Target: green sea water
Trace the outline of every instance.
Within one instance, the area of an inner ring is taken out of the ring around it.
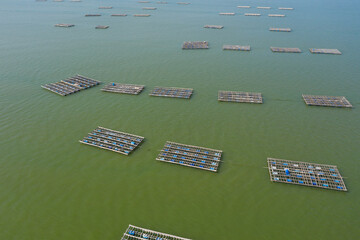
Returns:
[[[1,0],[0,6],[0,240],[71,240],[120,239],[129,224],[198,240],[213,239],[282,239],[353,240],[360,236],[360,166],[359,162],[360,148],[360,67],[360,1],[304,0],[248,0],[192,0],[190,6],[177,5],[175,0],[168,0],[169,4],[140,4],[135,0],[84,0],[80,3],[24,0]],[[270,182],[267,168],[266,157],[337,165],[345,180],[348,193]],[[187,144],[224,150],[223,159],[218,174],[155,161],[158,152],[167,140]],[[146,85],[145,91],[138,96],[103,93],[98,86],[64,98],[43,89],[41,85],[62,80],[78,73],[106,83],[114,82]],[[144,136],[146,141],[133,154],[126,156],[80,144],[78,140],[98,126]],[[309,107],[304,104],[301,94],[344,96],[354,105],[353,109]],[[263,93],[264,104],[246,104],[218,103],[217,90],[233,90]],[[194,88],[191,100],[150,97],[149,93],[154,86]],[[180,47],[184,41],[209,40],[210,50],[184,51]],[[344,55],[312,55],[307,48],[338,48]],[[275,54],[270,51],[269,46],[302,48],[302,54]],[[222,44],[252,45],[252,52],[222,51]],[[268,32],[268,27],[291,27],[292,33]],[[203,29],[204,24],[225,25],[223,30]],[[67,29],[53,27],[58,23],[71,23],[77,26]],[[268,18],[267,13],[284,13],[286,18]],[[151,13],[150,18],[135,18],[130,15],[138,13]],[[261,13],[262,17],[244,17],[245,12]],[[84,18],[86,13],[102,13],[102,17]],[[95,25],[110,25],[108,30],[94,30]],[[237,12],[236,16],[219,16],[218,12]],[[277,7],[294,7],[294,11],[278,11]],[[271,6],[271,10],[256,10],[255,6]],[[109,17],[115,13],[127,13],[128,17]],[[237,9],[236,5],[251,5],[252,9]],[[156,6],[156,11],[141,10],[146,6]],[[98,6],[114,6],[109,10],[100,10]]]

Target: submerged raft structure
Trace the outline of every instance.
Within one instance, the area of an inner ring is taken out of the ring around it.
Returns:
[[[110,27],[106,25],[99,25],[94,28],[96,29],[107,29]]]
[[[183,43],[182,48],[183,49],[208,49],[209,47],[208,42],[206,41],[187,41]]]
[[[232,91],[219,91],[218,94],[218,101],[229,102],[248,103],[259,103],[259,104],[263,103],[263,99],[261,93],[240,92]]]
[[[114,7],[110,6],[100,6],[99,9],[112,9]]]
[[[142,92],[145,86],[143,85],[126,84],[114,83],[110,83],[103,88],[102,91],[115,93],[119,93],[128,94],[137,95]]]
[[[268,14],[269,17],[285,17],[285,15],[283,14]]]
[[[204,28],[217,29],[222,29],[225,27],[221,25],[205,25]]]
[[[318,54],[328,54],[341,55],[342,53],[337,49],[319,49],[311,48],[309,49],[311,53]]]
[[[184,238],[164,233],[158,232],[151,230],[131,225],[130,224],[120,240],[137,240],[141,239],[158,240],[192,240],[190,239]]]
[[[287,53],[301,53],[302,51],[298,48],[288,48],[276,47],[272,47],[270,48],[272,52]]]
[[[101,16],[101,14],[86,14],[85,17],[97,17]]]
[[[293,30],[290,28],[269,28],[269,31],[282,32],[290,32]]]
[[[223,50],[227,50],[242,51],[250,51],[251,49],[250,45],[245,46],[237,45],[223,45]]]
[[[190,145],[186,145],[178,143],[167,141],[165,145],[156,159],[156,160],[175,164],[206,170],[214,172],[217,172],[221,160],[222,152],[221,150],[217,150],[195,146]]]
[[[134,151],[137,146],[143,141],[144,137],[139,136],[127,133],[117,131],[105,128],[99,126],[99,127],[94,130],[78,142],[89,145],[108,150],[127,155]]]
[[[341,175],[337,168],[337,166],[311,163],[294,161],[279,159],[271,158],[267,159],[270,177],[270,181],[275,182],[293,184],[321,188],[336,190],[341,191],[347,191],[345,184]]]
[[[182,5],[188,5],[192,3],[188,2],[177,2],[177,4]]]
[[[164,97],[179,98],[190,99],[191,96],[193,92],[193,89],[188,88],[184,88],[166,87],[155,87],[149,95],[152,96]]]
[[[135,14],[132,16],[137,17],[149,17],[152,15],[148,14]]]
[[[57,27],[61,27],[68,28],[76,26],[73,24],[64,24],[60,23],[62,24],[56,24],[53,26]]]
[[[248,16],[261,16],[261,14],[257,13],[246,13],[243,15]]]
[[[160,4],[168,4],[168,2],[164,1],[158,1],[155,3]]]
[[[302,96],[306,104],[310,106],[318,106],[333,107],[352,108],[352,106],[350,102],[343,96],[325,96],[307,95],[303,94]]]
[[[141,9],[146,10],[155,10],[158,8],[154,7],[144,7]]]
[[[63,80],[59,82],[47,84],[41,87],[48,90],[58,94],[62,96],[66,96],[80,91],[100,84],[101,82],[98,81],[90,78],[79,75],[77,75],[64,80]]]

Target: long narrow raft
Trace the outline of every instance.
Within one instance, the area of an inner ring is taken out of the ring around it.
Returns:
[[[261,14],[255,13],[246,13],[243,15],[248,16],[261,16]]]
[[[41,86],[43,88],[58,94],[62,96],[66,96],[80,91],[100,84],[101,82],[90,78],[79,75],[75,75],[74,77],[71,77],[61,81],[60,82],[52,83]]]
[[[311,48],[309,49],[311,53],[318,54],[328,54],[341,55],[342,53],[337,49],[319,49]]]
[[[183,88],[165,87],[155,87],[149,95],[152,96],[164,97],[179,98],[190,99],[191,96],[193,92],[193,89],[187,88]]]
[[[190,239],[184,238],[168,234],[147,229],[139,227],[130,224],[120,240],[139,240],[143,239],[156,240],[192,240]]]
[[[273,182],[293,184],[313,187],[336,190],[341,191],[347,191],[345,184],[341,175],[337,168],[337,166],[329,165],[295,161],[279,159],[271,158],[267,159],[268,164],[268,168],[270,176],[270,180]]]
[[[187,41],[183,43],[182,48],[183,49],[208,49],[209,47],[209,45],[207,41]]]
[[[283,14],[268,14],[269,17],[285,17],[285,15]]]
[[[324,96],[308,95],[302,94],[303,98],[306,104],[310,106],[320,106],[331,107],[335,107],[352,108],[352,106],[350,102],[343,96]]]
[[[145,86],[143,85],[126,84],[114,83],[110,83],[103,88],[102,91],[115,93],[119,93],[128,94],[137,95],[140,93],[141,93]]]
[[[222,151],[218,150],[201,147],[183,144],[167,141],[165,145],[156,159],[156,160],[171,163],[180,165],[190,167],[206,170],[214,172],[217,172],[221,161]]]
[[[222,29],[225,27],[221,25],[205,25],[204,28],[217,29]]]
[[[248,103],[263,103],[263,99],[261,93],[240,92],[232,91],[219,91],[218,94],[218,101],[229,102]]]
[[[61,27],[68,28],[76,26],[73,24],[64,24],[60,23],[62,24],[56,24],[53,26],[57,27]]]
[[[236,15],[234,14],[236,13],[228,12],[223,12],[219,13],[219,15],[232,16]]]
[[[235,45],[223,45],[223,50],[227,50],[242,51],[250,51],[251,49],[251,48],[248,44],[247,46]]]
[[[293,30],[290,28],[269,28],[269,31],[282,32],[290,32]]]
[[[272,52],[285,53],[301,53],[302,51],[298,48],[286,48],[276,47],[272,47],[270,48]]]
[[[126,155],[128,155],[135,150],[136,147],[143,141],[144,137],[139,136],[127,133],[117,131],[105,128],[99,126],[99,127],[94,130],[78,142],[92,146],[112,151]]]

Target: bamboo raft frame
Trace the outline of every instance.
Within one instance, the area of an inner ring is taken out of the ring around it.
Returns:
[[[251,49],[250,45],[245,46],[237,45],[223,45],[223,50],[227,50],[242,51],[250,51]]]
[[[86,14],[85,17],[96,17],[103,16],[101,14]]]
[[[168,234],[151,230],[132,225],[131,226],[130,224],[120,240],[141,240],[145,239],[154,240],[192,240],[190,239],[184,238],[173,235]]]
[[[352,106],[350,102],[343,96],[323,96],[311,95],[307,95],[303,94],[302,96],[306,104],[306,105],[313,106],[318,106],[333,107],[352,108]]]
[[[99,25],[94,28],[96,29],[107,29],[110,27],[107,25]]]
[[[271,158],[267,159],[268,164],[268,168],[270,176],[270,180],[274,182],[292,184],[335,190],[340,191],[347,191],[345,184],[341,175],[337,168],[337,166],[304,162],[295,161],[279,159]]]
[[[128,15],[126,14],[111,14],[111,16],[116,17],[124,17]]]
[[[281,14],[268,14],[269,17],[284,17],[287,15]]]
[[[107,85],[102,89],[100,90],[107,92],[117,93],[128,94],[137,95],[142,92],[145,86],[143,85],[125,84],[115,83],[111,83]]]
[[[282,7],[277,8],[280,10],[294,10],[294,8]]]
[[[248,16],[261,16],[261,14],[257,13],[246,13],[243,15]]]
[[[260,6],[256,8],[259,9],[267,9],[267,10],[272,8],[270,7],[264,7]]]
[[[337,49],[320,49],[310,48],[309,51],[314,54],[328,54],[341,55],[342,53]]]
[[[132,16],[137,17],[149,17],[152,15],[148,14],[135,14]]]
[[[188,2],[177,2],[177,4],[182,5],[188,5],[192,3]]]
[[[205,25],[204,28],[215,29],[222,29],[225,27],[221,25]]]
[[[243,92],[231,91],[219,91],[218,94],[218,101],[227,102],[247,103],[253,103],[262,104],[263,102],[262,94],[260,93]]]
[[[213,149],[196,146],[188,145],[167,141],[156,159],[156,160],[184,166],[189,167],[205,170],[213,172],[217,172],[221,161],[222,151]]]
[[[122,154],[128,155],[134,151],[141,143],[144,139],[144,137],[122,132],[109,129],[98,126],[96,129],[91,132],[81,140],[78,142],[88,145],[104,149]]]
[[[276,47],[272,47],[270,48],[272,52],[283,53],[301,53],[302,51],[298,48],[286,48]]]
[[[62,96],[66,96],[80,91],[86,89],[93,87],[100,84],[101,82],[90,78],[79,75],[74,75],[76,76],[72,77],[66,79],[59,82],[47,84],[42,86],[41,87]]]
[[[228,12],[220,12],[219,15],[232,16],[236,15],[234,14],[236,13]]]
[[[155,7],[144,7],[141,9],[146,10],[157,10],[157,8]]]
[[[237,8],[246,8],[247,9],[252,7],[250,6],[237,6]]]
[[[188,88],[184,88],[166,87],[155,87],[149,95],[151,96],[162,97],[180,98],[185,99],[190,99],[192,95],[193,91],[193,89]]]
[[[293,30],[290,28],[269,28],[269,31],[282,32],[290,32]]]
[[[73,24],[66,24],[60,23],[62,24],[56,24],[53,26],[57,27],[61,27],[68,28],[76,26]]]
[[[182,48],[183,49],[209,49],[209,46],[207,41],[187,41],[183,43]]]

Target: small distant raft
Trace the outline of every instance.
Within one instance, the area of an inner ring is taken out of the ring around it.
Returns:
[[[62,96],[66,96],[80,91],[86,89],[99,85],[101,82],[90,78],[79,75],[77,75],[64,80],[63,80],[59,82],[47,84],[42,86],[41,87],[50,91],[58,94]]]
[[[271,9],[271,7],[264,7],[261,6],[257,7],[257,9]]]
[[[290,32],[293,30],[290,28],[269,28],[269,31],[282,32]]]
[[[96,29],[107,29],[110,27],[106,25],[99,25],[94,28]]]
[[[160,4],[168,4],[168,2],[164,1],[158,1],[155,3]]]
[[[191,3],[189,2],[177,2],[177,4],[182,5],[189,5]]]
[[[337,49],[321,49],[311,48],[309,49],[311,53],[318,54],[328,54],[341,55],[342,53]]]
[[[234,14],[236,13],[228,12],[223,12],[219,13],[219,15],[232,16],[236,15]]]
[[[114,7],[110,6],[100,6],[99,9],[112,9]]]
[[[111,16],[120,17],[124,17],[128,15],[126,14],[111,14]]]
[[[259,104],[263,103],[263,99],[261,93],[242,92],[232,91],[219,91],[218,94],[218,101],[229,102],[248,103],[259,103]]]
[[[225,27],[221,25],[205,25],[204,28],[217,29],[222,29]]]
[[[148,14],[135,14],[132,16],[137,17],[149,17],[152,15]]]
[[[183,88],[165,87],[155,87],[149,95],[151,96],[166,97],[177,98],[190,99],[191,96],[193,92],[193,89],[187,88]]]
[[[306,104],[310,106],[318,106],[333,107],[352,108],[352,106],[350,102],[343,96],[324,96],[308,95],[302,94],[303,98]]]
[[[294,8],[284,7],[280,7],[277,9],[282,10],[294,10]]]
[[[117,131],[105,128],[99,126],[99,127],[94,130],[78,142],[85,144],[112,151],[122,154],[127,155],[134,151],[137,146],[143,141],[144,137],[139,136],[127,133]]]
[[[187,41],[183,43],[182,48],[183,49],[208,49],[209,47],[208,42],[206,41]]]
[[[141,9],[146,10],[155,10],[158,8],[154,7],[144,7]]]
[[[150,1],[138,1],[138,3],[150,3]]]
[[[223,45],[223,50],[227,50],[242,51],[250,51],[251,49],[251,48],[248,44],[247,46],[235,45]]]
[[[301,53],[302,51],[298,48],[288,48],[276,47],[272,47],[270,48],[272,52],[285,53]]]
[[[243,15],[248,16],[261,16],[261,14],[255,13],[246,13]]]
[[[268,168],[270,176],[270,180],[273,182],[293,184],[320,188],[329,189],[340,191],[347,191],[345,184],[342,177],[339,172],[337,166],[304,162],[302,162],[287,160],[271,158],[267,159],[268,164]]]
[[[114,83],[110,83],[103,88],[102,91],[116,93],[128,94],[137,95],[142,92],[145,86],[143,85],[126,84]]]
[[[190,167],[201,169],[214,172],[217,172],[221,161],[222,151],[218,150],[201,147],[183,144],[167,141],[165,145],[156,159],[156,160],[171,163],[180,165]]]
[[[68,28],[76,26],[73,24],[64,24],[60,23],[62,24],[56,24],[53,26],[57,27],[61,27]]]
[[[120,240],[133,240],[140,239],[159,240],[190,240],[192,239],[184,238],[180,237],[160,232],[158,232],[151,230],[139,227],[130,224]]]
[[[101,14],[86,14],[85,17],[97,17],[101,16]]]
[[[269,17],[285,17],[285,15],[283,14],[268,14]]]
[[[252,7],[250,6],[237,6],[237,8],[246,8],[247,9]]]

